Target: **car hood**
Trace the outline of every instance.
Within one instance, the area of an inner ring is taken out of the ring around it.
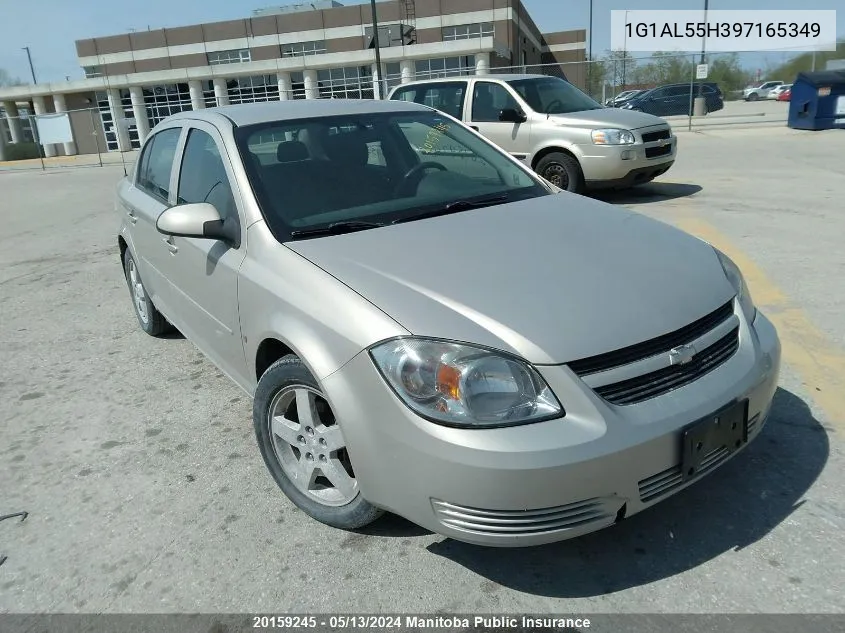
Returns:
[[[558,364],[610,351],[676,330],[716,309],[735,294],[713,249],[706,243],[658,221],[585,197],[567,192],[355,233],[285,243],[290,248],[337,278],[385,312],[413,334],[475,343],[515,353],[536,364]]]
[[[590,126],[595,127],[621,127],[630,130],[657,125],[667,125],[664,120],[654,115],[608,107],[606,108],[563,114],[554,114],[549,117],[552,121],[566,125]],[[623,102],[628,103],[634,102],[636,98]]]

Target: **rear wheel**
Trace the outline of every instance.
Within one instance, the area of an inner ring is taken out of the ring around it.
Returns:
[[[557,187],[564,190],[576,193],[583,191],[584,187],[583,173],[577,160],[571,155],[561,152],[552,152],[543,157],[537,164],[536,169],[537,173]]]
[[[759,95],[755,93],[751,93],[748,97],[748,101],[755,101],[759,100]]]
[[[275,362],[261,377],[256,390],[253,415],[255,432],[261,453],[267,467],[279,487],[293,503],[311,517],[333,527],[350,530],[364,527],[380,517],[384,512],[373,506],[362,497],[341,429],[330,406],[317,382],[299,358],[289,354]]]
[[[127,283],[133,303],[134,310],[140,326],[146,333],[152,336],[159,336],[171,330],[172,327],[162,314],[156,309],[145,288],[132,253],[127,250],[124,259],[124,270]]]

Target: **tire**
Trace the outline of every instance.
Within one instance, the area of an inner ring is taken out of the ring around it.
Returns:
[[[755,93],[751,93],[748,97],[747,100],[750,101],[758,101],[759,99],[759,95]]]
[[[385,512],[367,502],[361,495],[340,429],[318,383],[300,359],[289,354],[272,364],[259,380],[254,399],[253,422],[258,445],[267,468],[281,490],[298,508],[317,521],[336,528],[347,530],[359,529],[377,520]],[[310,405],[311,417],[302,420],[297,405],[306,402]]]
[[[536,165],[536,172],[544,178],[559,188],[575,193],[581,193],[585,187],[583,173],[576,158],[563,152],[553,152],[544,156]]]
[[[151,336],[157,337],[170,331],[172,327],[162,314],[156,309],[143,284],[137,265],[131,252],[127,250],[124,257],[124,272],[136,316],[142,330]]]

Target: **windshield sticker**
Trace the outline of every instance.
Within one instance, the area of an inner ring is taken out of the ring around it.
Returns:
[[[426,136],[425,140],[421,149],[421,153],[429,154],[434,153],[441,141],[444,134],[449,130],[450,126],[444,123],[439,123],[432,128],[431,128]]]

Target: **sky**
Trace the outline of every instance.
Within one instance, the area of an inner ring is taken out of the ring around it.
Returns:
[[[141,2],[107,2],[103,0],[38,0],[28,3],[17,0],[0,0],[0,68],[25,82],[32,81],[25,47],[29,47],[38,82],[61,81],[66,78],[81,79],[84,75],[76,60],[75,40],[124,33],[132,29],[142,30],[248,17],[255,8],[290,3],[294,0],[145,0]],[[598,56],[610,46],[610,10],[702,9],[702,0],[593,0],[594,39],[592,45],[593,56]],[[590,0],[524,0],[524,4],[541,30],[548,32],[588,27]],[[710,0],[710,9],[781,10],[804,8],[837,10],[837,37],[845,37],[845,0],[808,0],[800,4],[794,0]],[[767,61],[773,65],[785,60],[787,54],[775,53],[766,56],[748,53],[744,61],[750,66],[763,66]],[[360,4],[363,0],[341,0],[345,5]]]

